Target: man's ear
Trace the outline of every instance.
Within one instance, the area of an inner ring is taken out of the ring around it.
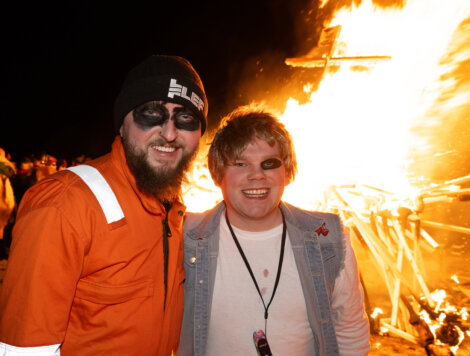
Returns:
[[[286,169],[285,173],[285,177],[286,181],[285,186],[287,186],[291,183],[291,179],[288,172],[287,171]]]
[[[214,183],[216,187],[221,188],[221,184],[224,178],[225,174],[225,168],[222,176],[222,178],[218,181],[220,182],[216,182],[213,178],[213,183]]]
[[[119,133],[122,138],[124,134],[124,126],[127,119],[128,121],[128,118],[130,115],[132,119],[133,115],[133,111],[130,112],[123,118],[122,123],[119,129]]]

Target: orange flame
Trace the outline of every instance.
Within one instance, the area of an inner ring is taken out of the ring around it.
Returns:
[[[325,188],[331,185],[358,182],[382,188],[403,196],[413,196],[413,188],[409,182],[408,169],[410,151],[428,150],[430,143],[413,134],[412,127],[431,124],[430,113],[436,100],[442,92],[452,85],[452,79],[441,80],[442,76],[467,57],[455,56],[453,63],[445,65],[441,63],[442,57],[448,52],[452,37],[460,23],[470,15],[470,2],[466,0],[456,0],[445,2],[434,0],[411,0],[401,9],[385,9],[375,6],[369,1],[363,1],[359,7],[339,11],[328,26],[340,24],[342,28],[336,48],[336,55],[343,56],[370,55],[381,55],[392,56],[391,60],[360,71],[353,67],[342,65],[333,73],[326,69],[321,82],[306,104],[300,105],[293,98],[289,99],[281,119],[293,136],[298,157],[299,176],[286,190],[283,199],[301,207],[311,209],[317,208]],[[211,207],[221,196],[217,188],[212,185],[205,190],[190,189],[192,196],[184,196],[190,211],[201,211]],[[470,100],[469,91],[447,101],[448,110]],[[199,176],[210,177],[206,167],[201,167],[199,172],[193,173],[194,179]]]
[[[291,98],[282,119],[293,136],[299,158],[299,178],[286,192],[285,199],[305,207],[311,206],[312,188],[317,188],[316,199],[329,184],[356,182],[377,186],[398,194],[411,195],[412,190],[408,182],[407,159],[411,149],[426,149],[427,144],[413,134],[412,127],[426,124],[427,114],[442,91],[450,84],[439,79],[449,68],[440,64],[440,60],[447,51],[453,34],[459,23],[470,14],[469,1],[455,1],[451,3],[427,1],[411,1],[402,9],[384,10],[373,6],[370,1],[364,1],[360,7],[339,11],[330,26],[341,24],[342,28],[338,42],[336,55],[349,56],[372,55],[385,55],[393,57],[390,61],[378,64],[366,71],[355,71],[343,65],[334,73],[326,72],[318,90],[312,93],[308,104],[300,105]]]

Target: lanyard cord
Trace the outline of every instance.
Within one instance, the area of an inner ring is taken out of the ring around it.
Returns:
[[[284,250],[286,237],[286,225],[284,215],[281,209],[281,212],[283,227],[281,246],[277,274],[273,291],[271,298],[267,306],[266,306],[255,277],[253,273],[249,263],[237,238],[233,230],[228,218],[227,211],[225,211],[225,218],[230,231],[234,241],[245,264],[257,290],[263,304],[265,311],[264,315],[265,323],[265,334],[267,337],[267,328],[268,310],[273,300],[279,281],[281,273],[284,254]]]

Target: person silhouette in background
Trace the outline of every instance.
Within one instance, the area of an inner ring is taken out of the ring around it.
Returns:
[[[14,192],[12,185],[11,180],[16,174],[16,167],[14,163],[8,159],[4,149],[0,147],[0,241],[0,259],[4,259],[7,257],[5,249],[8,246],[5,246],[4,237],[4,230],[10,220],[16,204]]]

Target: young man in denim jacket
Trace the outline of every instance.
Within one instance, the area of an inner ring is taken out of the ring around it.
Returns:
[[[209,150],[209,167],[213,180],[222,190],[224,201],[205,213],[187,215],[184,227],[186,281],[184,288],[184,310],[179,355],[339,355],[365,355],[369,350],[369,327],[363,304],[363,293],[359,281],[357,265],[349,239],[337,215],[302,210],[281,201],[285,186],[293,180],[296,172],[296,159],[291,137],[282,124],[270,113],[255,107],[244,107],[236,110],[223,120]]]

